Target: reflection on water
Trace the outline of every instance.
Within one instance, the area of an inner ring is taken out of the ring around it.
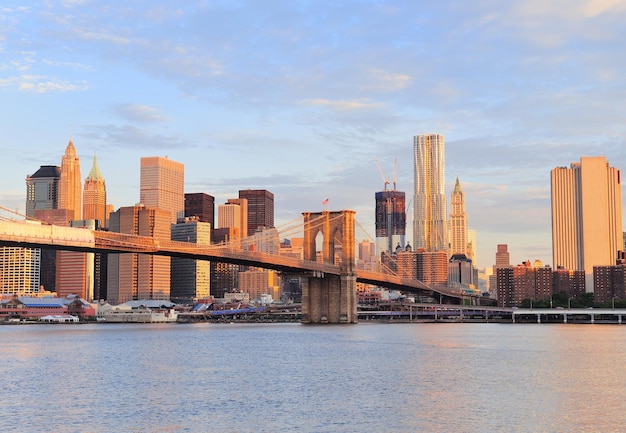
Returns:
[[[16,431],[104,432],[115,431],[188,431],[267,432],[285,431],[314,432],[489,432],[618,432],[626,425],[626,366],[626,326],[602,325],[422,324],[366,324],[351,326],[307,326],[296,324],[255,325],[177,324],[119,325],[115,324],[0,326],[0,376],[3,382],[0,417],[4,426],[13,426]]]

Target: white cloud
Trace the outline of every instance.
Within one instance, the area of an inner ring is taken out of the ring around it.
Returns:
[[[345,111],[379,108],[383,107],[386,104],[378,102],[369,102],[366,100],[355,100],[351,101],[347,100],[332,100],[321,98],[316,99],[308,99],[303,101],[306,105],[315,106],[322,106],[331,108],[336,110]]]
[[[84,82],[72,83],[65,80],[59,80],[45,76],[35,75],[22,75],[5,78],[0,78],[0,88],[10,88],[18,90],[37,93],[60,92],[71,92],[84,91],[88,89],[88,85]]]
[[[367,84],[362,87],[365,90],[374,90],[390,92],[401,90],[409,86],[412,80],[408,74],[393,73],[380,69],[370,69]]]
[[[114,109],[115,112],[122,117],[127,120],[135,122],[162,122],[170,120],[168,116],[164,114],[157,109],[148,105],[134,104],[119,104]]]
[[[595,17],[607,13],[618,13],[626,11],[626,3],[622,0],[587,0],[583,6],[583,12],[586,17]]]

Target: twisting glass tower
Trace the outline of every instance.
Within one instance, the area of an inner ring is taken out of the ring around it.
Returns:
[[[439,134],[414,135],[414,158],[415,176],[413,233],[415,249],[423,248],[427,251],[447,251],[446,206],[446,199],[444,189],[445,167],[444,136]]]

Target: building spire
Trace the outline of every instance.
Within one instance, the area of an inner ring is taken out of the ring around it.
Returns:
[[[70,134],[70,138],[67,146],[65,151],[65,155],[67,156],[71,156],[75,157],[76,155],[76,150],[73,143],[72,137]]]
[[[87,178],[93,180],[102,179],[102,176],[98,166],[97,161],[96,153],[94,152],[93,164]]]
[[[456,193],[457,193],[461,192],[460,181],[459,183],[459,179],[457,176],[454,191]]]

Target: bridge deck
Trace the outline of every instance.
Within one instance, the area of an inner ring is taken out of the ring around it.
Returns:
[[[111,232],[43,224],[29,221],[0,221],[0,246],[9,246],[33,248],[49,248],[83,252],[135,253],[150,254],[244,265],[295,273],[312,273],[320,275],[340,275],[340,266],[312,261],[303,260],[278,254],[236,250],[232,247],[221,245],[206,246],[182,242]],[[441,296],[447,300],[469,298],[459,292],[442,287],[432,287],[419,281],[371,271],[355,270],[357,282],[359,282],[431,296]]]

